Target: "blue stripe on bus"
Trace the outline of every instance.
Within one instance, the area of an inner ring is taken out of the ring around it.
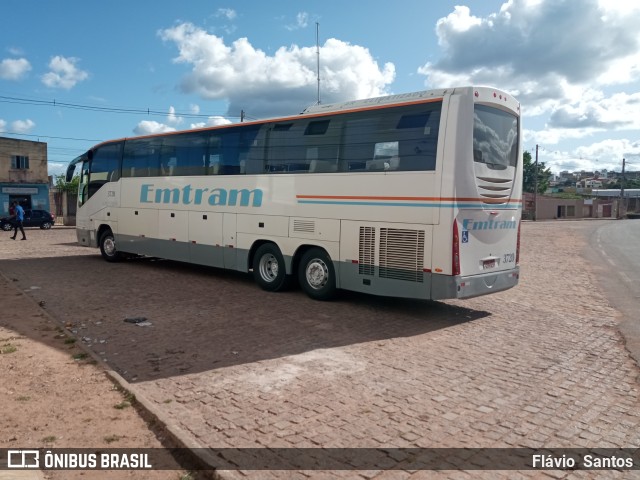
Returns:
[[[470,203],[469,204],[463,203],[414,203],[392,202],[377,202],[355,201],[343,201],[321,200],[298,200],[298,203],[303,204],[339,205],[374,206],[410,207],[445,208],[463,208],[486,209],[517,209],[521,208],[521,204],[492,204]]]

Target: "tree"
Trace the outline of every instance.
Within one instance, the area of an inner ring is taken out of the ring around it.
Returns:
[[[626,178],[624,187],[627,189],[633,189],[640,188],[640,179],[627,179]],[[609,184],[606,188],[611,189],[620,189],[622,186],[622,182],[620,178],[619,178],[613,183]]]
[[[59,192],[65,192],[75,194],[78,192],[79,180],[79,175],[74,176],[70,182],[67,182],[65,175],[55,175],[55,188],[57,188]]]
[[[531,154],[527,151],[524,151],[523,156],[523,162],[524,166],[523,173],[523,188],[524,192],[533,193],[535,188],[536,164],[532,160]],[[544,162],[538,162],[537,171],[537,193],[542,194],[548,189],[552,173],[549,168],[546,167]]]

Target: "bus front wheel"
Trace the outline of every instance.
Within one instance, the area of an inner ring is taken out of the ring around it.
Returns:
[[[109,262],[115,262],[120,260],[121,256],[120,252],[117,251],[116,246],[115,239],[113,234],[109,229],[101,235],[99,243],[101,254],[104,259]]]
[[[263,290],[275,292],[285,290],[289,284],[290,279],[286,273],[284,258],[281,252],[277,246],[271,243],[267,243],[260,246],[255,253],[253,261],[253,273],[255,281]]]
[[[303,255],[300,261],[298,275],[300,284],[302,288],[309,297],[318,300],[330,300],[335,296],[336,286],[335,271],[330,257],[324,250],[317,248],[312,248]]]

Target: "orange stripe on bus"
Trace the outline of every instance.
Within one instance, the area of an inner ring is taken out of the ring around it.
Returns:
[[[475,201],[487,203],[511,203],[516,202],[521,203],[522,199],[502,199],[484,198],[462,197],[402,197],[380,196],[346,196],[324,195],[296,195],[296,198],[301,199],[321,199],[344,200],[386,200],[409,201],[441,201],[448,202],[452,201],[475,202]]]

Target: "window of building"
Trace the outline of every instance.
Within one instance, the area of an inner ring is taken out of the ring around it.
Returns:
[[[12,156],[11,159],[11,168],[14,169],[29,169],[29,157],[27,156]]]

